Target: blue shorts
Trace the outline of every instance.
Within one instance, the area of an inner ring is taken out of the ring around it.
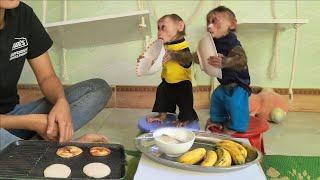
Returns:
[[[231,88],[226,88],[220,85],[214,92],[211,99],[210,118],[213,123],[227,123],[229,129],[239,132],[246,132],[248,128],[249,120],[249,106],[248,102],[249,94],[243,87],[238,86]]]

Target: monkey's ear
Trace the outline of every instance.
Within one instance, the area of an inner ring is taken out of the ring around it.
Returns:
[[[237,21],[238,20],[235,19],[231,20],[230,27],[231,30],[235,30],[237,26]]]
[[[178,31],[181,32],[185,29],[185,23],[183,21],[179,21],[178,24]]]

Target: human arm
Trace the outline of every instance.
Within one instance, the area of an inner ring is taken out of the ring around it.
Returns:
[[[51,63],[50,58],[47,52],[46,52],[41,55],[35,58],[29,60],[29,63],[35,75],[41,90],[45,96],[53,105],[51,110],[48,115],[48,120],[47,133],[48,137],[53,135],[53,129],[56,122],[59,127],[59,141],[62,142],[68,141],[72,138],[74,130],[73,129],[72,119],[70,111],[70,108],[65,96],[63,87],[59,80],[54,71]]]
[[[57,140],[58,136],[58,128],[56,123],[54,126],[52,136],[48,137],[46,133],[47,125],[47,115],[45,114],[37,114],[17,115],[8,115],[0,114],[0,128],[9,129],[21,129],[33,131],[37,132],[43,139],[48,140]]]

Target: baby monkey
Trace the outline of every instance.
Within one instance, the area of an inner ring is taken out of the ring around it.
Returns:
[[[207,128],[210,127],[216,132],[223,131],[228,134],[232,134],[236,132],[246,132],[249,124],[249,108],[248,99],[251,93],[250,82],[250,77],[247,62],[247,57],[243,48],[235,33],[237,22],[236,16],[232,10],[224,6],[219,6],[210,11],[207,15],[207,31],[211,34],[217,49],[218,56],[210,57],[208,62],[213,66],[222,69],[222,79],[218,78],[220,85],[215,89],[211,99],[210,118],[207,124]]]
[[[185,39],[185,24],[181,17],[176,14],[170,14],[162,16],[158,21],[158,38],[163,40],[166,53],[163,59],[163,66],[161,75],[162,81],[157,88],[156,97],[152,112],[157,112],[158,114],[147,117],[147,122],[158,122],[162,123],[166,118],[168,113],[176,113],[176,108],[178,105],[179,111],[179,115],[175,122],[178,128],[179,127],[185,126],[187,123],[199,119],[193,107],[193,96],[191,78],[191,67],[194,57],[190,51],[188,43]],[[139,56],[138,61],[143,57]]]

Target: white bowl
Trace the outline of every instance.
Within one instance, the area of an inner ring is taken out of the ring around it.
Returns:
[[[195,139],[195,134],[190,130],[185,128],[181,128],[170,127],[166,128],[162,128],[155,131],[154,130],[153,136],[155,139],[155,143],[159,150],[169,156],[174,157],[180,156],[182,154],[186,152],[191,148],[193,144]],[[183,142],[175,143],[166,142],[160,139],[159,137],[164,134],[172,137],[176,137],[176,139],[183,140]]]

